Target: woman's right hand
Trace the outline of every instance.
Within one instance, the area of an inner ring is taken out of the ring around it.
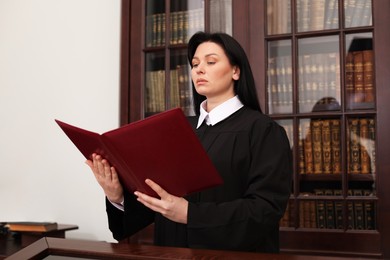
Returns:
[[[103,189],[106,196],[111,202],[116,203],[122,203],[124,198],[123,193],[123,188],[119,180],[118,175],[114,167],[110,166],[107,160],[102,158],[99,154],[92,154],[92,160],[87,160],[86,163],[89,166],[93,172],[95,177],[99,184]]]

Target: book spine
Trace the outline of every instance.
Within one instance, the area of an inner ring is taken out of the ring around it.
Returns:
[[[331,120],[331,138],[332,168],[332,173],[335,174],[341,174],[341,137],[340,132],[341,134],[340,124],[340,120],[336,119],[332,119],[334,120]]]
[[[354,9],[352,11],[351,23],[351,27],[364,26],[363,21],[364,21],[363,17],[363,13],[365,6],[365,1],[367,0],[353,0],[355,3]]]
[[[364,229],[364,218],[363,213],[364,215],[363,202],[359,200],[358,201],[354,201],[354,205],[355,223],[355,229],[361,230]],[[356,196],[363,196],[362,190],[358,189],[354,190],[353,191],[353,195]]]
[[[361,165],[361,173],[364,174],[369,174],[370,172],[370,157],[368,151],[369,147],[369,141],[368,143],[369,138],[368,127],[368,120],[365,118],[361,118],[360,121],[360,142],[361,144],[360,149],[360,153],[361,159],[360,157]]]
[[[357,174],[361,173],[361,167],[360,152],[359,131],[359,119],[354,118],[350,120],[350,173],[353,174]]]
[[[311,31],[322,30],[324,29],[325,19],[325,0],[318,0],[314,1],[310,1],[311,4],[310,9],[310,29]]]
[[[364,211],[365,225],[365,229],[370,230],[374,230],[376,229],[375,212],[375,205],[373,201],[365,201],[363,207],[364,205]],[[372,192],[369,190],[363,190],[363,196],[372,196]]]
[[[347,201],[347,228],[349,229],[353,229],[355,228],[354,213],[354,202],[352,201]],[[352,191],[350,190],[348,190],[348,196],[352,196]]]
[[[334,27],[334,22],[333,24],[334,17],[336,13],[335,14],[336,2],[338,0],[327,0],[327,3],[325,12],[325,16],[324,18],[325,22],[324,29],[330,29],[337,28],[339,27]]]
[[[310,125],[310,122],[305,122],[305,124],[304,126],[306,130],[306,134],[304,142],[305,163],[305,172],[306,174],[310,174],[314,173],[313,155],[312,140],[312,133]]]
[[[364,50],[363,52],[362,50],[363,62],[363,71],[364,77],[363,75],[364,91],[364,101],[370,103],[375,101],[374,91],[374,87],[373,66],[373,51],[371,50]]]
[[[376,133],[375,120],[371,118],[369,119],[368,120],[368,125],[369,143],[370,143],[369,148],[370,163],[371,169],[371,174],[374,175],[376,174],[376,143],[375,145],[376,139]]]
[[[347,97],[348,105],[352,106],[354,102],[354,63],[353,59],[354,57],[352,52],[348,52],[346,57],[345,66],[345,88]]]
[[[317,200],[316,203],[316,210],[317,222],[316,224],[317,228],[323,229],[326,228],[326,216],[325,201],[323,200]],[[316,190],[314,191],[316,196],[322,196],[324,195],[324,191],[322,190]]]
[[[340,200],[336,200],[334,201],[335,219],[335,228],[338,229],[343,229],[343,208],[343,202]],[[337,196],[342,197],[342,191],[340,190],[334,190],[334,195]]]
[[[313,154],[314,174],[319,174],[323,173],[322,170],[323,163],[322,156],[322,136],[321,132],[322,122],[321,120],[312,120],[312,134]]]
[[[299,132],[298,149],[298,154],[299,158],[298,171],[299,174],[305,174],[305,157],[304,146],[304,142],[302,128],[302,124],[300,124],[299,127]]]
[[[354,61],[354,102],[356,103],[360,103],[364,102],[364,74],[363,59],[363,55],[362,51],[355,51],[354,53],[353,51]]]
[[[331,137],[330,120],[323,120],[322,123],[322,144],[323,164],[323,173],[326,174],[330,174],[332,173],[332,169],[331,150]]]
[[[331,200],[326,200],[325,202],[326,220],[326,228],[330,229],[334,229],[335,227],[335,217],[334,202]],[[324,193],[325,196],[333,196],[333,190],[327,189],[326,189]]]

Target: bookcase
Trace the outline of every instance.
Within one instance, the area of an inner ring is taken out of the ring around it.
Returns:
[[[191,115],[191,84],[186,57],[186,41],[196,30],[224,31],[234,36],[243,46],[250,60],[258,90],[262,110],[277,121],[286,129],[294,156],[293,188],[286,213],[280,223],[281,252],[290,253],[328,255],[363,256],[377,258],[390,257],[390,228],[384,223],[390,216],[389,184],[390,161],[386,158],[390,151],[389,127],[390,91],[389,85],[390,75],[390,37],[388,32],[390,1],[384,0],[225,0],[122,0],[121,93],[121,124],[137,120],[170,108],[180,106],[187,115]],[[151,230],[131,241],[149,243]]]

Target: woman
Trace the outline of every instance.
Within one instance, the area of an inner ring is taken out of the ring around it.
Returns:
[[[292,170],[290,147],[284,129],[261,112],[251,69],[245,53],[237,41],[227,34],[219,33],[210,34],[201,32],[191,38],[188,45],[188,58],[190,62],[197,116],[188,118],[193,128],[224,181],[223,185],[202,191],[183,198],[173,196],[151,180],[145,181],[160,196],[159,200],[136,191],[132,194],[124,191],[118,179],[116,171],[100,155],[94,155],[92,160],[87,161],[107,197],[107,210],[110,229],[116,239],[120,240],[131,235],[150,224],[155,223],[154,241],[155,245],[229,250],[275,252],[279,252],[279,220],[283,216],[290,193]]]

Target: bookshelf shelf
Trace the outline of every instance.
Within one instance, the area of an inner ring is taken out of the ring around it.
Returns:
[[[213,31],[224,30],[232,35],[242,44],[251,62],[263,111],[276,120],[286,129],[294,156],[293,190],[287,212],[281,222],[280,244],[282,252],[309,254],[355,256],[390,258],[390,228],[385,224],[390,212],[389,190],[390,180],[390,162],[385,155],[390,154],[389,126],[390,94],[387,87],[390,79],[390,61],[388,25],[390,21],[390,2],[386,0],[257,0],[200,0],[192,1],[170,0],[122,0],[122,26],[121,120],[123,124],[143,118],[161,110],[177,106],[179,101],[174,96],[178,94],[174,70],[185,67],[186,38],[194,31],[180,32],[179,28],[187,28],[184,22],[176,28],[174,23],[180,15],[203,13],[198,21],[202,30]],[[157,98],[147,98],[146,86],[157,86],[150,83],[147,75],[157,72],[164,74],[162,81],[163,105],[154,112],[148,112],[148,106],[156,102]],[[153,30],[153,16],[165,17],[165,31],[161,25],[159,44],[152,44],[157,34]],[[318,222],[317,217],[322,214],[333,217],[327,222]],[[231,13],[224,23],[220,12]],[[187,78],[186,87],[190,84]]]

